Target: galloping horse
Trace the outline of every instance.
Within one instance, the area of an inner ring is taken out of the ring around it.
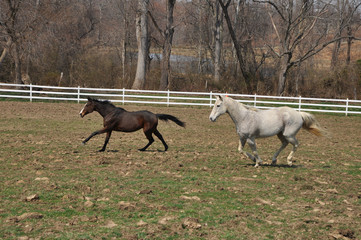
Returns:
[[[301,127],[307,130],[317,136],[322,136],[322,130],[313,115],[305,112],[299,112],[289,107],[281,107],[268,110],[259,110],[249,106],[240,103],[229,97],[217,96],[215,104],[209,117],[212,122],[216,121],[217,117],[227,112],[235,124],[237,132],[240,138],[238,150],[256,163],[254,167],[258,167],[262,161],[258,155],[255,140],[256,138],[267,137],[277,135],[282,144],[278,151],[274,155],[272,159],[272,164],[276,164],[278,156],[283,149],[290,143],[294,146],[287,158],[288,165],[291,166],[293,156],[299,145],[299,144],[295,136]],[[246,141],[253,151],[253,155],[243,150]]]
[[[87,138],[82,142],[84,144],[88,141],[94,136],[98,134],[106,133],[105,143],[100,151],[105,151],[107,145],[111,135],[112,131],[133,132],[143,128],[144,133],[149,142],[146,146],[138,150],[144,151],[154,142],[154,138],[152,136],[153,133],[160,139],[163,144],[166,152],[168,147],[168,146],[160,133],[157,129],[158,119],[165,121],[171,120],[180,126],[185,127],[185,123],[181,121],[177,118],[171,115],[165,114],[155,114],[151,112],[147,111],[143,111],[129,112],[122,108],[114,106],[110,101],[101,101],[96,99],[88,98],[88,101],[85,105],[80,112],[80,116],[83,117],[91,112],[96,111],[103,117],[103,125],[104,127],[100,130],[94,132]]]

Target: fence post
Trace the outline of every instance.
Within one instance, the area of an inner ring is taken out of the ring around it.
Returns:
[[[210,107],[212,107],[212,90],[210,93]]]
[[[77,93],[77,102],[80,103],[80,86],[78,86]]]
[[[345,115],[348,116],[348,110],[349,100],[347,97],[346,102],[346,106]]]
[[[299,106],[298,110],[300,113],[301,109],[302,102],[302,98],[300,95],[299,97]]]
[[[255,92],[254,97],[254,107],[258,106],[257,105],[257,96]]]
[[[30,102],[32,102],[32,84],[30,82]]]
[[[170,99],[169,100],[170,96],[170,92],[168,88],[167,93],[167,107],[169,107],[169,103]]]
[[[124,105],[125,97],[125,88],[123,88],[122,95],[122,105]]]

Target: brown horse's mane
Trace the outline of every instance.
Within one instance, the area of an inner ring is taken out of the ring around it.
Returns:
[[[111,101],[107,100],[102,100],[94,99],[90,99],[93,101],[99,103],[103,105],[109,105],[115,108],[121,109],[122,110],[126,110],[120,107],[116,107]]]

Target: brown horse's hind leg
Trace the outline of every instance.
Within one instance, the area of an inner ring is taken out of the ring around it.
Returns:
[[[157,129],[154,131],[154,134],[160,139],[164,146],[165,150],[163,151],[167,151],[168,147],[168,146],[160,133]]]
[[[149,141],[148,144],[144,147],[138,150],[143,151],[144,151],[154,142],[154,138],[152,136],[152,132],[150,129],[146,131],[144,131],[144,133]]]

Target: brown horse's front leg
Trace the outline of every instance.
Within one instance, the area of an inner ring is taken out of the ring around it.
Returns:
[[[107,145],[109,141],[112,131],[111,131],[107,132],[107,133],[104,144],[101,150],[98,151],[101,152],[105,151]]]
[[[105,128],[94,132],[87,138],[81,143],[84,144],[90,140],[90,139],[96,135],[101,134],[107,132],[107,128],[106,130]]]

